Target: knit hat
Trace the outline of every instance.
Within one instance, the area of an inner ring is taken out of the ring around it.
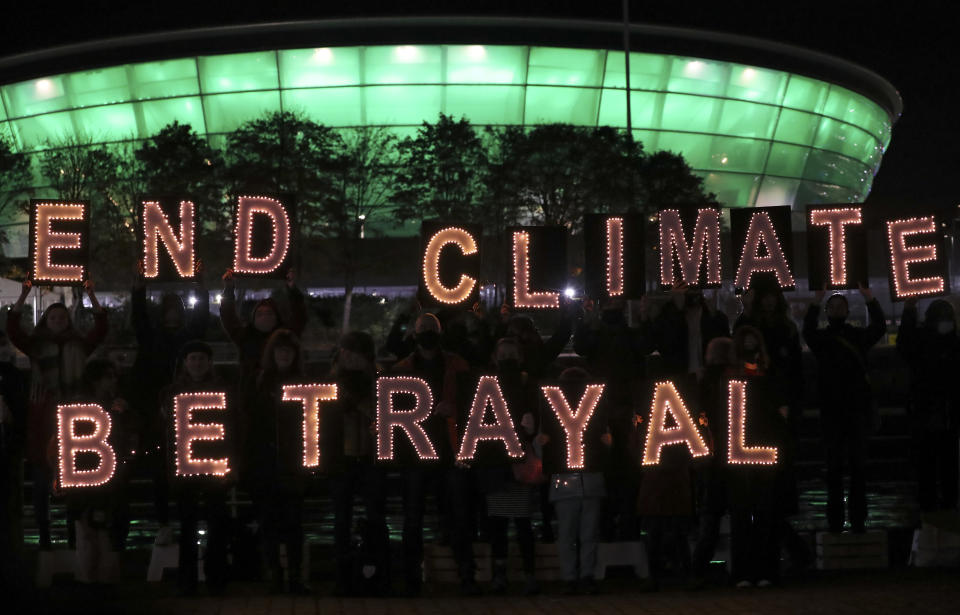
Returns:
[[[212,359],[213,357],[213,350],[210,345],[203,341],[198,339],[192,340],[185,343],[181,349],[180,355],[183,359],[191,353],[200,352],[205,354]]]

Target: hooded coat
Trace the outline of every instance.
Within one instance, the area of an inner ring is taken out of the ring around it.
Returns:
[[[94,325],[88,333],[82,334],[71,323],[66,330],[54,335],[45,324],[51,309],[67,309],[59,303],[48,307],[31,333],[24,332],[21,322],[22,311],[9,311],[7,321],[7,334],[13,344],[30,359],[31,368],[29,406],[28,410],[26,456],[33,463],[45,464],[47,446],[56,429],[56,407],[61,401],[72,398],[79,392],[86,360],[105,338],[108,330],[107,314],[104,310],[94,311]]]
[[[917,309],[915,305],[904,308],[897,340],[897,350],[911,369],[911,393],[910,402],[914,423],[924,431],[957,430],[960,425],[960,391],[953,380],[960,371],[960,338],[955,330],[938,334],[936,327],[939,321],[954,322],[953,308],[945,301],[936,299],[927,309],[923,325],[917,323]]]
[[[220,311],[221,322],[224,330],[238,350],[242,378],[247,379],[256,373],[260,366],[260,362],[267,340],[274,331],[281,328],[289,329],[299,337],[306,326],[307,317],[304,294],[298,289],[292,286],[288,291],[290,314],[289,322],[283,322],[278,304],[271,298],[261,300],[254,306],[253,315],[260,306],[271,307],[277,316],[277,325],[270,332],[260,332],[252,322],[246,323],[242,321],[237,313],[235,295],[231,290],[223,293]]]

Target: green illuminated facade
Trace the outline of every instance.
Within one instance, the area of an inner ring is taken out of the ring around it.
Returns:
[[[0,130],[19,151],[36,152],[70,135],[101,142],[141,141],[174,120],[191,125],[215,146],[223,145],[223,136],[247,121],[272,110],[299,111],[317,122],[336,127],[383,125],[409,135],[423,120],[434,121],[439,112],[466,117],[477,125],[533,125],[552,122],[626,127],[626,77],[622,50],[523,45],[420,44],[316,47],[181,57],[43,76],[1,85]],[[866,198],[891,136],[892,115],[880,104],[841,85],[781,70],[752,65],[662,53],[636,52],[630,56],[630,95],[633,133],[648,149],[680,152],[725,206],[858,202]]]

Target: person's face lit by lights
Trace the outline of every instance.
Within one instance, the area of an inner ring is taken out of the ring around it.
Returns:
[[[840,322],[845,321],[849,314],[849,307],[845,298],[839,295],[831,297],[827,302],[826,307],[827,318],[832,322]]]
[[[261,305],[256,310],[254,314],[254,326],[260,333],[270,333],[275,329],[278,323],[277,315],[274,309],[267,305]]]
[[[70,322],[68,312],[63,308],[54,308],[47,314],[46,323],[47,328],[55,335],[62,333],[68,329]]]
[[[201,381],[209,374],[211,367],[211,360],[209,355],[202,351],[188,353],[184,360],[184,367],[189,377],[195,381]]]
[[[278,371],[283,372],[289,371],[293,366],[296,356],[296,350],[288,346],[282,345],[274,348],[273,355],[274,362]]]

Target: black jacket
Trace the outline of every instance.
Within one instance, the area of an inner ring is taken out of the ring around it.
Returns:
[[[867,304],[870,322],[867,327],[858,327],[845,323],[838,326],[831,325],[822,329],[818,328],[820,305],[811,305],[804,319],[803,338],[817,359],[821,408],[865,408],[869,406],[871,390],[867,368],[867,353],[883,336],[886,330],[884,315],[878,301],[872,298]]]
[[[955,430],[960,426],[960,390],[954,380],[960,372],[960,337],[954,332],[940,335],[932,327],[932,323],[924,323],[924,327],[918,325],[916,306],[904,308],[897,340],[897,349],[911,370],[911,386],[910,407],[914,424],[919,428],[930,431]]]

